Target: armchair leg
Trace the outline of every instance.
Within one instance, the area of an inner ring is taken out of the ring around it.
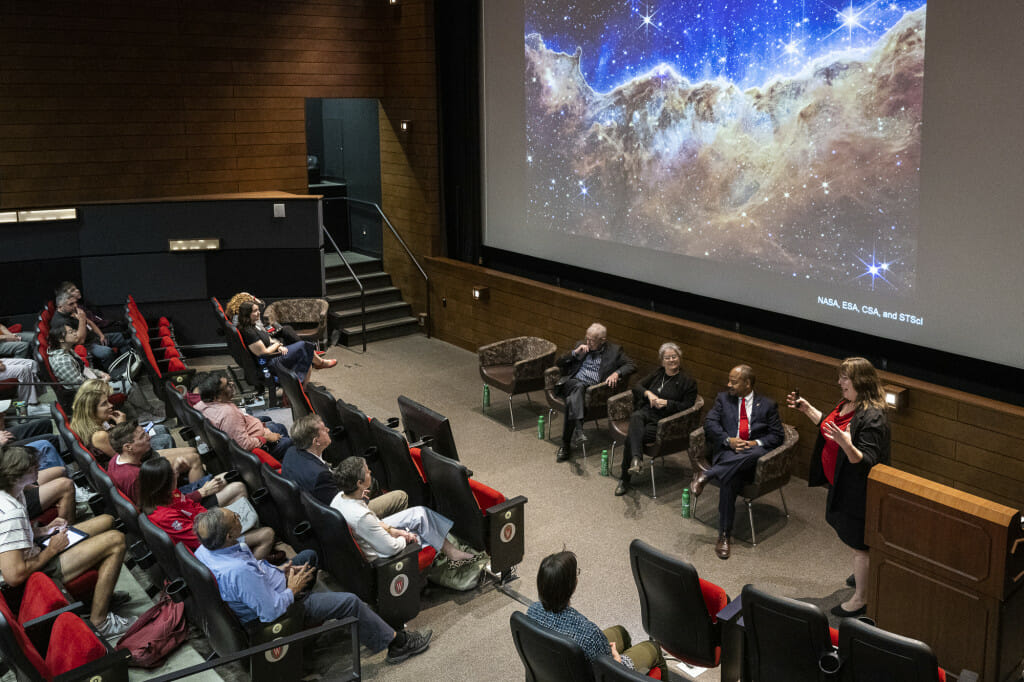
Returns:
[[[746,504],[748,512],[748,517],[750,525],[752,541],[752,546],[756,546],[756,536],[755,532],[753,515],[752,510],[752,503],[750,499],[744,499]]]
[[[783,492],[782,488],[780,486],[779,490],[780,496],[782,499],[785,515],[788,519],[789,517],[788,506],[787,506]]]
[[[657,499],[655,479],[655,475],[654,472],[656,460],[652,458],[650,469],[652,488],[652,499]],[[641,453],[641,457],[643,456]]]
[[[547,428],[546,439],[550,441],[551,437],[550,433],[552,428],[552,424],[551,423],[553,419],[554,413],[554,409],[550,408],[549,409],[547,421]]]
[[[511,432],[516,430],[513,411],[512,400],[513,396],[509,393],[508,399],[508,403],[510,415],[511,427]]]

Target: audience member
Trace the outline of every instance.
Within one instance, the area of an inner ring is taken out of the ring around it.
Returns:
[[[1,323],[0,325],[0,358],[20,358],[27,359],[31,357],[31,346],[34,335],[30,332],[13,332]]]
[[[87,367],[84,362],[73,350],[76,344],[74,333],[70,327],[51,323],[48,339],[47,353],[49,366],[57,380],[66,390],[74,391],[88,379],[95,378],[108,381],[110,377],[107,373]]]
[[[585,340],[579,342],[573,350],[558,359],[556,363],[563,373],[556,389],[565,400],[566,412],[563,424],[562,445],[557,452],[556,461],[561,462],[570,459],[572,448],[585,442],[582,424],[584,413],[584,394],[588,387],[602,383],[614,388],[622,380],[626,379],[636,370],[632,360],[622,351],[621,346],[606,341],[607,331],[603,325],[594,322],[587,330]]]
[[[37,366],[34,360],[4,357],[0,356],[0,380],[13,379],[18,380],[17,399],[31,406],[38,406],[38,396],[36,384],[39,380],[37,376]]]
[[[626,667],[645,674],[655,667],[661,668],[661,679],[668,680],[668,671],[666,662],[657,643],[649,640],[633,646],[628,631],[621,625],[602,630],[571,606],[570,602],[578,584],[579,571],[575,554],[569,550],[546,556],[541,562],[537,577],[537,587],[540,601],[534,602],[528,608],[527,615],[543,626],[569,637],[581,647],[587,660],[592,662],[602,656],[609,655]]]
[[[98,573],[90,610],[90,620],[103,637],[113,640],[129,628],[135,618],[126,619],[108,610],[126,551],[124,535],[112,529],[113,518],[106,514],[80,522],[75,528],[90,536],[69,547],[68,521],[60,516],[44,527],[32,527],[23,493],[36,477],[37,457],[33,450],[21,446],[4,449],[0,458],[0,580],[5,585],[20,586],[35,571],[42,571],[59,582],[71,580],[94,568]],[[35,539],[50,536],[48,545],[40,549]]]
[[[115,425],[109,433],[110,446],[116,453],[107,464],[107,473],[118,489],[126,495],[135,505],[139,507],[139,487],[138,482],[141,464],[153,457],[158,456],[152,448],[149,434],[136,421],[132,420]],[[215,476],[207,475],[177,488],[181,493],[187,495],[198,491],[198,499],[205,507],[226,506],[245,496],[247,492],[244,484],[238,481],[227,483],[223,474]],[[190,473],[188,464],[182,457],[171,460],[174,472],[179,476]]]
[[[198,490],[184,495],[177,487],[177,478],[170,463],[165,458],[153,458],[141,464],[138,481],[139,507],[155,525],[164,530],[175,544],[181,542],[194,552],[200,543],[193,529],[194,517],[208,510],[198,501],[201,495]],[[283,552],[273,550],[275,539],[273,530],[268,527],[256,527],[244,534],[243,538],[257,558],[264,559],[270,557],[277,564],[284,560]]]
[[[323,458],[323,453],[332,442],[329,430],[317,414],[303,416],[293,424],[292,431],[293,444],[287,451],[282,462],[282,475],[296,483],[299,487],[308,492],[325,505],[330,505],[336,495],[341,492],[330,468]],[[370,499],[367,503],[370,510],[379,517],[385,517],[406,509],[408,505],[408,496],[404,491],[394,490]]]
[[[828,484],[829,488],[826,505],[826,520],[836,531],[839,538],[853,550],[853,573],[846,583],[856,589],[851,599],[833,608],[832,614],[842,617],[856,617],[866,613],[869,566],[869,549],[864,540],[867,479],[871,467],[878,463],[888,464],[890,456],[890,428],[885,408],[884,391],[876,370],[866,358],[852,357],[842,361],[838,371],[842,400],[827,416],[809,404],[807,400],[794,393],[787,395],[787,404],[803,413],[819,427],[819,434],[811,457],[808,483],[812,486]]]
[[[308,342],[300,341],[287,345],[283,342],[275,339],[261,326],[257,324],[260,320],[260,309],[254,302],[243,302],[239,307],[239,321],[238,328],[250,351],[258,358],[281,357],[280,363],[295,374],[305,384],[312,368],[321,369],[333,367],[338,363],[336,359],[326,360],[315,354],[313,345]]]
[[[105,333],[90,319],[78,303],[74,291],[64,291],[55,297],[56,311],[51,321],[51,328],[68,326],[74,332],[72,345],[80,344],[85,346],[89,354],[102,368],[108,368],[116,356],[117,348],[124,347],[126,340],[120,332]]]
[[[77,392],[72,407],[72,415],[70,428],[102,464],[117,454],[110,444],[108,431],[117,424],[127,422],[128,416],[119,410],[114,409],[110,402],[111,390],[109,385],[99,380],[91,380],[84,383]],[[182,459],[188,464],[190,481],[197,481],[206,474],[198,451],[192,447],[175,447],[173,437],[164,425],[154,424],[148,428],[152,438],[151,445],[161,456],[174,460]]]
[[[337,470],[337,484],[341,490],[331,503],[345,518],[364,554],[368,560],[391,556],[398,553],[410,542],[423,543],[432,547],[457,565],[470,561],[480,556],[462,551],[446,537],[454,523],[435,511],[421,506],[412,507],[381,520],[368,507],[367,500],[373,479],[363,457],[353,456],[342,461]]]
[[[301,605],[305,625],[314,625],[328,620],[352,617],[358,618],[357,632],[361,643],[374,653],[388,648],[388,663],[398,663],[427,650],[432,634],[430,630],[422,632],[400,630],[396,632],[355,595],[344,592],[310,591],[316,579],[317,554],[309,550],[300,553],[283,566],[276,567],[258,559],[245,543],[239,542],[241,527],[237,515],[225,508],[199,514],[195,520],[195,532],[202,544],[195,552],[196,558],[208,567],[216,579],[222,598],[244,625],[272,622],[281,617],[296,601]]]
[[[55,298],[62,293],[66,292],[70,294],[74,303],[85,312],[87,318],[94,326],[106,332],[116,330],[120,331],[123,327],[123,322],[104,319],[101,314],[87,306],[83,298],[82,292],[75,282],[67,281],[63,281],[56,287],[54,292]]]
[[[272,421],[265,422],[247,413],[232,401],[235,394],[233,384],[226,377],[211,373],[198,387],[201,400],[195,406],[209,421],[212,425],[223,431],[242,448],[249,451],[259,447],[279,458],[282,457],[292,442],[285,427]]]
[[[711,465],[704,459],[699,459],[691,486],[691,493],[695,497],[700,495],[709,479],[717,479],[720,483],[719,506],[719,537],[714,551],[720,559],[728,559],[731,553],[731,535],[735,513],[735,500],[744,484],[752,480],[757,461],[760,457],[782,444],[785,435],[775,401],[754,392],[756,378],[751,367],[740,364],[729,372],[728,390],[717,395],[715,403],[706,416],[704,426],[707,452],[711,454]]]
[[[634,409],[631,416],[620,473],[620,480],[614,494],[620,497],[628,491],[630,484],[630,474],[642,472],[644,445],[655,441],[658,421],[694,406],[697,395],[697,383],[680,367],[681,353],[679,345],[666,341],[659,349],[660,368],[650,374],[633,387]]]

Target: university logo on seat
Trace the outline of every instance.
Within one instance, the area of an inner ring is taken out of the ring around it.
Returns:
[[[393,578],[390,584],[390,592],[393,597],[401,597],[407,590],[410,582],[407,575],[402,573]]]
[[[275,663],[279,661],[286,656],[290,645],[284,645],[270,649],[265,652],[265,657],[268,662]]]
[[[504,543],[508,543],[512,541],[516,534],[516,525],[512,522],[508,522],[502,526],[500,533],[500,540]]]

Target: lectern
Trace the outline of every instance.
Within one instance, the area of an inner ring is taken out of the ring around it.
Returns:
[[[936,654],[940,665],[948,670],[977,670],[983,682],[1001,682],[1020,678],[1024,646],[1024,537],[1020,511],[887,466],[874,465],[868,479],[865,539],[870,548],[869,613],[883,629],[927,642]]]

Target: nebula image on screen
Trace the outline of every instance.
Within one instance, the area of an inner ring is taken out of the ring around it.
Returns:
[[[844,284],[854,289],[911,295],[915,287],[919,224],[920,143],[926,8],[922,2],[783,0],[526,0],[524,18],[527,223],[557,232],[736,265],[744,264],[785,277]]]

